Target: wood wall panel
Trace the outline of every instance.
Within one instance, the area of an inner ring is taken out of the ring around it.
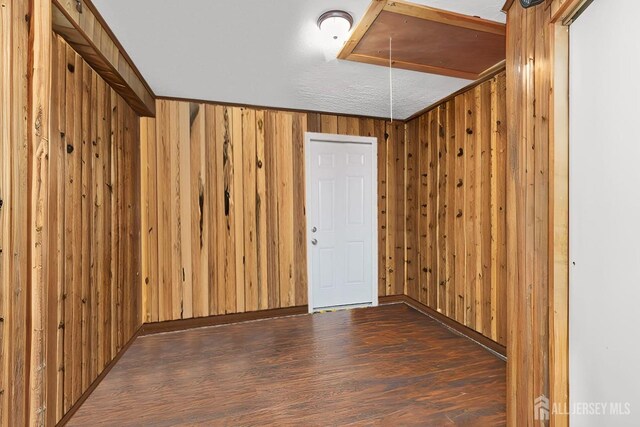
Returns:
[[[562,12],[564,2],[557,0],[524,10],[516,1],[507,7],[507,90],[510,94],[507,105],[508,126],[506,214],[506,252],[511,255],[507,267],[507,279],[510,285],[506,303],[508,322],[507,414],[509,424],[535,425],[534,402],[539,396],[546,396],[554,406],[564,407],[568,404],[567,355],[567,290],[566,225],[567,145],[567,116],[562,118],[562,106],[567,104],[567,31],[557,35],[558,26],[551,24],[554,11]],[[568,425],[568,415],[559,413],[551,413],[550,425]],[[556,118],[553,105],[556,100],[559,114]],[[553,75],[556,64],[560,75]],[[554,82],[561,84],[554,89]]]
[[[505,73],[501,72],[492,78],[440,105],[407,123],[405,148],[406,210],[404,235],[406,256],[406,294],[424,304],[505,346],[507,318],[503,307],[506,299],[505,202],[506,135],[504,131],[506,95]]]
[[[22,1],[0,0],[0,216],[0,391],[0,424],[5,426],[26,424],[28,420],[27,398],[29,362],[27,358],[27,320],[29,311],[27,295],[29,264],[28,255],[28,233],[27,208],[30,203],[27,176],[30,162],[27,137],[29,104],[28,97],[28,64],[29,26],[24,19],[30,12],[28,2]]]
[[[52,74],[51,134],[48,193],[50,200],[48,224],[49,231],[49,284],[56,298],[47,320],[55,326],[55,333],[47,338],[56,342],[51,355],[56,370],[48,374],[50,385],[47,408],[47,420],[59,421],[141,326],[140,250],[140,182],[139,117],[83,60],[77,53],[60,38],[55,35],[52,46],[53,57]]]
[[[307,287],[304,155],[304,135],[306,131],[377,137],[379,145],[379,242],[381,246],[378,285],[380,295],[402,294],[404,290],[404,123],[388,124],[381,120],[342,116],[193,103],[170,100],[158,100],[156,119],[141,119],[142,155],[141,182],[145,183],[141,202],[147,231],[143,236],[143,252],[144,322],[151,322],[306,305]],[[391,232],[386,219],[391,214],[401,237],[395,239],[392,260],[386,258],[388,237]],[[386,146],[394,140],[393,176],[387,181]],[[387,185],[393,185],[391,202],[387,197]]]
[[[0,163],[0,312],[0,425],[54,425],[80,397],[141,325],[139,172],[140,162],[138,116],[63,40],[51,32],[50,1],[10,2],[2,1],[0,9],[0,106]]]

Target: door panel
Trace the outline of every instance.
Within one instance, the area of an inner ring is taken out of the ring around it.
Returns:
[[[373,257],[374,243],[378,241],[372,230],[375,211],[372,207],[374,161],[369,144],[336,142],[320,142],[312,140],[309,145],[310,155],[308,210],[309,239],[317,243],[310,246],[310,280],[315,308],[368,303],[373,302],[373,263],[377,256]]]
[[[347,242],[347,283],[352,284],[363,284],[364,278],[365,242],[361,241]]]
[[[335,200],[335,181],[325,179],[318,182],[318,197],[319,219],[319,228],[321,231],[328,232],[334,231],[334,223],[333,223],[335,214],[334,210]]]
[[[364,176],[349,176],[347,179],[347,202],[348,212],[347,216],[349,225],[362,225],[364,222]]]

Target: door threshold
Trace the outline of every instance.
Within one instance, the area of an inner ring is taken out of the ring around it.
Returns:
[[[373,307],[377,305],[372,302],[366,303],[361,303],[341,305],[325,307],[309,308],[309,314],[318,313],[333,312],[337,311],[361,308]]]

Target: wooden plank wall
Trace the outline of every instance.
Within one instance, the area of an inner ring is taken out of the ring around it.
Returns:
[[[31,3],[38,13],[30,15],[32,27],[24,18],[30,14],[28,2],[2,2],[0,44],[2,57],[0,99],[2,107],[0,141],[1,164],[0,183],[0,341],[0,425],[54,425],[79,398],[141,325],[140,244],[139,117],[59,36],[53,36],[48,25],[48,1]],[[34,64],[33,73],[27,73],[28,63]],[[41,55],[40,60],[27,57]]]
[[[406,223],[404,236],[406,240],[406,294],[424,304],[505,346],[507,335],[506,300],[507,285],[506,216],[506,74],[501,73],[408,122],[406,126]]]
[[[144,322],[153,322],[303,305],[307,304],[305,215],[304,198],[304,132],[309,131],[369,136],[376,136],[379,142],[380,226],[379,241],[381,245],[379,295],[401,294],[404,286],[402,244],[398,241],[397,258],[387,259],[388,236],[398,227],[402,232],[403,202],[403,122],[388,126],[393,130],[389,139],[398,139],[398,152],[390,166],[385,155],[387,125],[381,120],[319,114],[159,100],[156,119],[142,119],[141,126],[143,233],[143,250]],[[388,200],[386,190],[390,184],[398,196]],[[392,215],[393,228],[388,228],[386,219]],[[391,179],[387,180],[387,168],[393,171]],[[395,275],[392,280],[385,272],[390,270]]]
[[[30,154],[28,147],[28,114],[29,108],[28,77],[29,25],[24,18],[30,13],[28,1],[0,0],[0,217],[0,426],[27,425],[30,410],[26,404],[28,385],[29,362],[27,358],[28,326],[27,321],[29,309],[27,294],[29,269],[28,230],[27,209],[30,203],[30,194],[28,190]]]
[[[49,285],[57,290],[51,321],[57,325],[56,350],[55,400],[49,400],[48,410],[55,411],[56,422],[63,416],[141,326],[140,241],[140,181],[139,118],[129,105],[59,36],[53,36],[52,102],[49,195],[51,201],[49,221]]]
[[[566,332],[556,338],[560,351],[554,354],[555,365],[551,359],[554,344],[549,336],[551,316],[567,316],[566,302],[555,315],[549,298],[555,294],[554,282],[550,274],[553,261],[550,248],[554,248],[553,225],[550,221],[554,196],[551,192],[553,156],[553,128],[549,127],[552,114],[551,102],[553,94],[553,40],[551,36],[551,14],[559,2],[550,7],[552,1],[524,10],[517,1],[508,8],[507,58],[506,65],[509,98],[507,104],[508,121],[507,178],[507,250],[510,255],[506,277],[510,284],[508,295],[508,330],[507,412],[509,424],[528,425],[540,423],[534,419],[534,400],[542,395],[547,396],[553,404],[566,408],[568,387],[566,375]],[[562,414],[551,414],[550,425],[568,425],[568,417]]]

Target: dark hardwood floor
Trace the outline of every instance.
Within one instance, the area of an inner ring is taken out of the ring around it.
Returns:
[[[272,319],[139,337],[73,417],[68,425],[166,426],[187,425],[242,426],[257,425],[423,425],[427,426],[464,425],[505,425],[506,380],[505,362],[469,340],[453,333],[425,315],[403,304],[394,304],[372,308]]]

